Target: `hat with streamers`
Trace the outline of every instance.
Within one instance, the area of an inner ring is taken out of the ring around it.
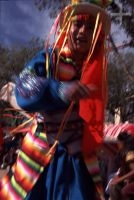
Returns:
[[[85,14],[83,15],[88,15],[92,17],[96,18],[99,13],[100,15],[100,20],[102,23],[102,30],[107,36],[110,30],[111,22],[110,17],[106,11],[105,12],[105,7],[109,5],[111,2],[111,0],[90,0],[86,1],[80,0],[72,0],[70,5],[67,6],[62,12],[60,16],[60,22],[61,30],[65,24],[66,23],[70,20],[70,16],[80,15]]]
[[[95,4],[102,7],[106,7],[113,2],[111,1],[113,0],[72,0],[72,4],[73,2],[74,4],[80,2],[86,2],[90,3]]]

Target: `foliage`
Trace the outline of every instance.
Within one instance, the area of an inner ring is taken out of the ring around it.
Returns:
[[[52,1],[48,0],[33,0],[35,1],[35,5],[37,6],[39,10],[43,10],[45,9],[49,10],[49,14],[51,18],[53,18],[57,16],[58,12],[62,9],[68,4],[69,0],[50,0]]]
[[[30,40],[27,46],[16,47],[12,47],[11,49],[7,47],[2,47],[4,46],[0,45],[0,61],[1,59],[0,66],[0,72],[1,70],[0,77],[0,88],[6,83],[9,81],[12,81],[13,77],[13,75],[17,75],[25,65],[28,60],[34,56],[36,52],[43,48],[43,42],[37,38],[32,38],[34,39]]]
[[[122,54],[122,63],[125,59],[129,75],[126,72],[126,67],[122,68],[120,67],[121,59],[120,62],[115,54],[112,55],[109,63],[108,74],[108,80],[109,86],[108,93],[109,98],[107,107],[111,114],[114,115],[115,115],[115,109],[120,108],[121,116],[121,121],[123,122],[128,120],[133,122],[134,120],[134,112],[133,114],[134,108],[134,95],[133,80],[134,79],[130,78],[134,76],[134,71],[133,67],[134,63],[133,58],[134,54],[130,52],[131,53],[127,53],[123,56]]]
[[[116,0],[114,0],[110,7],[109,8],[110,12],[119,12],[119,6],[120,6],[119,3],[123,6],[123,12],[125,13],[129,13],[132,15],[125,17],[127,16],[123,16],[122,24],[119,25],[125,30],[125,31],[128,37],[129,35],[130,39],[130,46],[134,46],[134,40],[133,42],[134,34],[134,1],[132,0],[119,0],[119,2]],[[112,21],[115,23],[119,24],[120,23],[118,19],[119,18],[112,18]]]
[[[0,45],[0,73],[0,87],[1,89],[3,85],[10,81],[15,81],[14,78],[24,67],[26,63],[30,59],[35,55],[38,51],[43,49],[43,43],[40,39],[36,38],[34,38],[30,40],[27,46],[23,46],[17,47],[17,46],[9,48],[7,47],[2,47],[4,46]],[[19,113],[15,111],[10,110],[7,112],[6,113],[5,108],[10,108],[10,106],[8,103],[1,101],[0,102],[0,124],[6,124],[6,126],[14,127],[18,124],[16,123],[21,123],[21,121],[22,120],[15,118],[19,116]],[[3,114],[6,114],[7,113],[10,115],[15,116],[10,118],[6,117],[2,118]]]

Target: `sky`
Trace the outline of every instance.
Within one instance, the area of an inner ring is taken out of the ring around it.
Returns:
[[[33,37],[39,37],[43,39],[45,38],[50,29],[53,20],[50,19],[47,11],[39,11],[37,7],[35,6],[34,1],[35,0],[0,0],[0,43],[2,43],[7,46],[11,46],[14,44],[19,44],[17,45],[26,44]]]
[[[33,37],[38,37],[44,40],[49,32],[54,19],[50,19],[49,15],[47,10],[45,10],[39,11],[35,4],[34,5],[35,0],[0,0],[0,41],[3,45],[11,47],[11,46],[16,45],[24,45],[28,43]],[[128,40],[126,35],[124,33],[119,27],[112,24],[111,32],[113,33],[115,42],[116,42],[117,46],[122,44],[124,40]]]

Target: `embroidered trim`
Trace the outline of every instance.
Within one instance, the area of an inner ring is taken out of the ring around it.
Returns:
[[[27,98],[31,98],[36,95],[40,94],[40,92],[43,88],[44,84],[43,85],[44,81],[44,78],[40,77],[36,75],[34,70],[27,68],[19,75],[19,78],[15,81],[17,82],[16,85],[17,90],[22,97]]]

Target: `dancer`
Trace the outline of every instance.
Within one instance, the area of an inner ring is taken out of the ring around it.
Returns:
[[[64,8],[57,18],[50,33],[54,30],[57,37],[53,46],[49,46],[49,40],[48,38],[45,50],[41,51],[31,60],[20,74],[16,82],[7,84],[1,91],[2,100],[8,100],[13,107],[20,110],[24,110],[30,113],[40,113],[35,115],[30,132],[26,134],[19,154],[13,169],[12,173],[2,180],[1,185],[0,197],[4,199],[21,199],[32,200],[36,199],[45,200],[63,200],[67,199],[74,200],[74,199],[85,200],[104,199],[99,172],[96,156],[96,152],[101,145],[103,137],[103,121],[106,98],[106,67],[107,63],[106,56],[106,38],[110,29],[110,18],[104,9],[99,6],[86,2],[76,2],[76,1]],[[99,2],[104,6],[104,1]],[[49,157],[46,152],[50,152]]]

